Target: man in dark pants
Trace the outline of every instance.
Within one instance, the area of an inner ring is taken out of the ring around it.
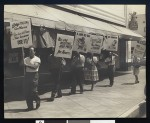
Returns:
[[[71,66],[72,66],[71,75],[72,78],[71,83],[71,92],[68,94],[75,94],[76,92],[76,86],[79,85],[80,87],[80,92],[82,95],[83,91],[83,87],[84,75],[83,70],[85,61],[85,57],[77,52],[76,51],[72,61]]]
[[[33,104],[33,100],[37,101],[36,102],[36,108],[37,110],[40,106],[40,97],[38,95],[38,81],[39,77],[38,72],[41,61],[39,57],[35,56],[35,52],[34,47],[30,47],[29,50],[29,57],[26,57],[24,60],[24,64],[26,68],[25,71],[26,72],[25,75],[24,88],[25,86],[24,90],[25,88],[25,95],[27,106],[28,106],[27,111],[33,110],[34,108]]]
[[[53,51],[52,55],[51,53],[48,59],[49,65],[49,67],[53,81],[54,81],[54,85],[52,90],[51,97],[47,100],[50,101],[54,101],[54,99],[57,92],[57,97],[62,97],[61,87],[60,83],[61,85],[60,81],[62,76],[62,68],[65,64],[66,66],[66,62],[63,58],[57,57],[55,57],[54,54],[54,48],[52,48],[52,53]]]
[[[116,54],[111,52],[110,51],[108,56],[105,60],[105,62],[108,66],[108,75],[110,82],[110,87],[112,87],[114,83],[114,76],[115,68],[115,64],[116,56],[119,56]]]

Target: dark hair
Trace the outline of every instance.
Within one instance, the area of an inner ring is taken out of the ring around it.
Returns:
[[[30,47],[29,45],[29,49],[33,48],[35,51],[35,47],[31,45]]]
[[[86,56],[92,58],[93,56],[94,55],[90,52],[88,52]]]

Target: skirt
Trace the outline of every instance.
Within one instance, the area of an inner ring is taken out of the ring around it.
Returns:
[[[97,68],[92,69],[91,70],[89,69],[85,69],[84,72],[84,79],[87,81],[99,81],[99,77]]]
[[[138,67],[133,67],[133,75],[138,75],[139,73],[139,67],[137,68]]]

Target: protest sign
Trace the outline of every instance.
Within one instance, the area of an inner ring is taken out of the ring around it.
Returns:
[[[73,45],[74,37],[74,36],[67,35],[63,34],[57,34],[57,37],[55,51],[54,56],[58,57],[71,58],[72,54]]]
[[[114,35],[107,35],[107,39],[106,37],[105,40],[103,46],[104,44],[104,49],[105,49],[109,51],[117,51],[118,49],[118,36]]]
[[[133,53],[134,56],[142,58],[144,54],[146,49],[146,45],[140,44],[142,43],[137,42],[134,48]]]
[[[88,45],[90,42],[90,34],[86,33],[78,32],[76,32],[75,41],[74,40],[73,50],[76,51],[80,52],[87,53],[88,49]]]
[[[23,21],[14,21],[10,23],[11,39],[11,47],[13,48],[24,47],[28,47],[32,45],[32,41],[31,30],[31,25],[30,20],[25,20]]]
[[[88,52],[95,53],[100,53],[101,51],[103,40],[103,36],[99,35],[91,35],[90,42],[88,45]]]

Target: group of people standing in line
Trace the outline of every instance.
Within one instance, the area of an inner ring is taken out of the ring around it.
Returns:
[[[80,93],[82,94],[84,90],[83,88],[83,84],[84,80],[86,81],[90,81],[91,83],[91,92],[94,88],[94,84],[99,80],[99,78],[97,66],[98,60],[95,56],[94,58],[92,53],[87,53],[86,58],[85,57],[85,56],[77,52],[75,52],[72,57],[71,64],[71,69],[70,73],[71,77],[71,90],[69,93],[70,95],[75,94],[76,94],[76,86],[79,85],[80,87]],[[27,105],[27,111],[38,109],[40,106],[40,98],[38,95],[38,82],[39,76],[38,72],[41,62],[40,58],[36,56],[35,55],[35,51],[34,47],[31,46],[29,49],[29,57],[24,58],[25,74],[25,79],[24,83],[25,97]],[[52,48],[52,54],[49,55],[48,59],[49,65],[49,69],[54,82],[54,86],[51,93],[51,97],[47,100],[49,101],[53,101],[57,94],[57,97],[62,97],[61,87],[60,84],[62,76],[62,70],[66,63],[65,59],[60,57],[55,57],[54,54],[54,48]],[[105,60],[105,62],[108,66],[108,75],[110,82],[110,87],[113,86],[114,81],[115,63],[116,58],[117,54],[111,52],[110,51],[108,56]],[[136,83],[138,83],[138,67],[137,67],[135,68],[134,69],[134,74],[136,79]],[[36,108],[34,108],[33,101],[37,102],[36,103]],[[137,66],[136,63],[135,64],[134,66]],[[135,60],[135,62],[139,61]]]

